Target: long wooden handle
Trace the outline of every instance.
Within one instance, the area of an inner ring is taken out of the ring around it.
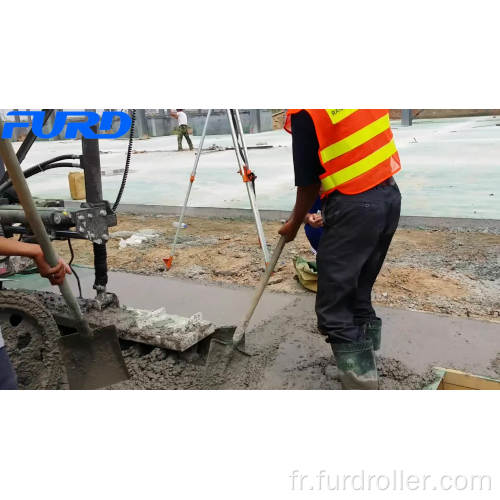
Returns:
[[[56,266],[60,260],[54,248],[46,231],[41,218],[37,210],[27,183],[10,140],[1,138],[3,130],[3,123],[0,119],[0,153],[14,188],[22,206],[28,223],[42,249],[45,258],[48,264],[52,267]],[[81,333],[91,335],[90,329],[82,314],[78,303],[72,292],[67,280],[64,280],[63,284],[59,286],[62,295],[66,303],[72,312],[79,325]]]
[[[286,242],[284,236],[281,236],[280,240],[275,248],[268,266],[265,273],[256,289],[249,308],[245,316],[241,325],[236,330],[233,336],[233,344],[236,345],[240,342],[244,335],[255,310],[273,271],[282,252]]]

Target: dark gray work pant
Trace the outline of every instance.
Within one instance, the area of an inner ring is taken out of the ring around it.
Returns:
[[[362,325],[368,322],[376,316],[371,301],[372,288],[380,271],[399,221],[401,205],[401,197],[397,184],[392,184],[384,183],[363,193],[355,195],[345,195],[336,191],[327,197],[323,205],[324,231],[321,238],[317,256],[318,274],[318,290],[316,300],[316,311],[319,331],[329,336],[332,342],[345,342],[361,340]]]
[[[17,389],[17,378],[14,370],[8,356],[6,347],[2,347],[0,350],[0,390]]]

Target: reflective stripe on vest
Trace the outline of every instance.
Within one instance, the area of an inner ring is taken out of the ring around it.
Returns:
[[[379,134],[390,128],[390,124],[389,115],[387,114],[347,137],[325,148],[320,151],[321,160],[323,164],[336,158],[362,145]]]
[[[390,142],[373,153],[367,156],[361,160],[347,167],[321,179],[322,187],[322,192],[327,192],[367,172],[381,163],[388,159],[397,152],[396,146],[393,139]]]
[[[337,189],[344,194],[353,195],[363,192],[379,184],[401,170],[401,164],[390,125],[389,109],[305,109],[313,121],[319,144],[318,157],[326,173],[320,176],[322,187],[322,198]],[[288,109],[285,130],[291,133],[291,116],[302,109]]]

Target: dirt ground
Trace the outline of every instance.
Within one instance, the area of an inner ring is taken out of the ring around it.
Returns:
[[[337,370],[330,348],[318,332],[310,292],[303,289],[296,279],[292,261],[297,254],[311,260],[313,256],[302,229],[295,242],[287,245],[269,285],[269,290],[296,295],[292,303],[247,333],[246,348],[253,356],[234,355],[227,366],[220,362],[215,373],[208,373],[205,366],[209,343],[204,341],[182,353],[123,341],[124,358],[130,373],[130,379],[111,388],[116,389],[340,389]],[[397,233],[374,291],[375,304],[405,309],[427,311],[499,322],[500,272],[500,234],[451,228],[441,229],[400,229]],[[181,239],[170,275],[186,279],[252,286],[258,282],[264,268],[253,221],[238,219],[189,218],[187,228],[181,230]],[[169,256],[177,218],[170,216],[119,215],[119,226],[112,228],[108,249],[109,269],[151,275],[166,275],[162,258]],[[420,389],[432,382],[431,363],[416,374],[399,360],[378,355],[377,359],[381,389]],[[92,254],[87,241],[74,241],[75,263],[92,266]],[[264,222],[264,228],[271,247],[277,243],[280,222]],[[149,239],[136,247],[123,247],[123,241],[135,234],[149,235]],[[69,252],[65,242],[57,242],[59,252],[68,260]],[[500,363],[498,355],[489,369],[498,374]]]
[[[441,313],[500,322],[500,235],[480,232],[465,232],[451,228],[445,230],[398,229],[374,291],[374,302],[385,306]],[[187,228],[181,230],[179,243],[170,275],[194,280],[211,281],[252,286],[257,284],[264,267],[254,224],[251,220],[196,218],[188,217]],[[171,216],[119,215],[119,226],[111,229],[111,238],[108,244],[109,269],[153,275],[166,273],[162,258],[169,256],[175,229],[172,224],[178,219]],[[297,254],[311,260],[315,259],[302,229],[296,240],[286,246],[269,286],[270,291],[298,294],[312,293],[302,288],[295,278],[293,259]],[[158,235],[136,247],[120,248],[120,241],[141,229]],[[75,263],[86,265],[93,264],[87,241],[74,241]],[[268,244],[272,247],[277,243],[279,222],[263,222]],[[68,259],[69,253],[65,243],[58,243],[59,251]]]

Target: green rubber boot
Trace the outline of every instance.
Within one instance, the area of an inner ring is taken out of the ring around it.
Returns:
[[[341,383],[344,390],[374,390],[378,389],[378,376],[372,340],[365,340],[360,342],[355,342],[331,344],[338,370]]]
[[[374,351],[379,351],[381,344],[382,322],[381,318],[376,317],[372,320],[366,325],[366,338],[372,341]]]

